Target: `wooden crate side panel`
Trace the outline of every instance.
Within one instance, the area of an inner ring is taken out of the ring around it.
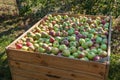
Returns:
[[[37,80],[35,79],[29,78],[18,75],[16,75],[14,74],[12,78],[14,80]]]
[[[68,78],[56,77],[52,76],[40,73],[28,71],[15,68],[12,68],[13,72],[13,75],[22,75],[20,76],[31,78],[37,80],[73,80]]]
[[[25,62],[39,65],[44,66],[46,66],[56,68],[62,69],[64,70],[68,70],[68,71],[70,70],[78,72],[81,71],[87,72],[98,76],[104,77],[106,70],[105,72],[106,68],[106,65],[104,64],[100,64],[92,62],[88,62],[77,60],[65,58],[53,56],[45,55],[38,54],[26,52],[23,51],[9,50],[8,56],[9,54],[9,59],[14,60],[22,61]]]
[[[83,72],[78,72],[80,73],[77,72],[67,71],[54,68],[51,68],[43,66],[35,65],[27,63],[15,61],[11,60],[10,63],[12,68],[17,68],[18,69],[30,71],[34,73],[38,72],[39,73],[51,75],[58,77],[63,77],[67,79],[68,78],[75,80],[82,80],[80,79],[85,80],[104,80],[104,78],[97,76],[93,75]]]

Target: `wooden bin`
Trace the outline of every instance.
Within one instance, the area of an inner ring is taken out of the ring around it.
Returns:
[[[23,51],[15,49],[15,43],[29,32],[37,26],[39,25],[39,24],[44,18],[39,21],[32,27],[21,36],[12,43],[6,48],[6,51],[8,56],[9,64],[13,80],[106,80],[107,78],[109,67],[110,49],[111,31],[111,18],[110,21],[109,31],[108,52],[108,57],[104,60],[107,60],[103,63],[90,61],[84,61],[75,59],[71,59],[63,57],[54,56],[45,54],[41,54],[36,52],[31,52]],[[80,16],[78,15],[68,15],[71,16]],[[54,15],[58,15],[56,14],[51,14]],[[66,15],[64,14],[59,14],[62,15]],[[95,16],[90,16],[93,17]]]

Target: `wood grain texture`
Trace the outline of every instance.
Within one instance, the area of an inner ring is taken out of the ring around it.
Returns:
[[[36,79],[24,77],[19,75],[13,75],[12,79],[13,77],[13,80],[34,80]]]
[[[99,63],[95,62],[89,62],[83,61],[72,59],[61,57],[46,55],[35,53],[26,52],[22,51],[14,50],[9,50],[9,54],[8,52],[9,58],[11,60],[15,60],[19,62],[20,61],[33,64],[34,65],[46,66],[47,67],[56,68],[70,71],[74,71],[78,72],[81,71],[88,72],[88,73],[96,75],[100,77],[104,77],[106,68],[106,64]]]
[[[40,73],[48,75],[52,75],[56,77],[61,77],[59,78],[63,77],[67,79],[68,78],[74,80],[89,80],[87,79],[92,80],[102,80],[105,78],[97,76],[89,74],[90,73],[80,72],[75,72],[63,70],[54,68],[51,68],[43,66],[35,65],[28,63],[20,62],[11,60],[10,63],[12,68],[21,69],[21,70],[30,71],[32,73]]]

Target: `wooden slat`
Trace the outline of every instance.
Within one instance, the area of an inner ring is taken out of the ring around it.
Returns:
[[[78,72],[67,71],[54,68],[50,68],[48,67],[35,65],[22,62],[15,61],[11,60],[10,63],[12,68],[15,68],[25,70],[30,71],[34,73],[36,73],[36,72],[45,74],[54,75],[59,77],[63,77],[67,79],[68,78],[75,80],[89,80],[87,79],[92,80],[101,80],[105,79],[94,75],[93,75],[83,72],[79,73],[81,72],[78,73]]]
[[[13,80],[36,80],[34,79],[33,79],[25,77],[18,75],[13,75],[12,79],[13,77]]]
[[[51,76],[51,77],[45,74],[38,73],[36,72],[32,72],[28,71],[15,68],[12,68],[13,72],[13,75],[20,75],[20,76],[32,78],[34,80],[73,80],[71,79],[67,78],[69,79],[60,77],[55,77]]]
[[[57,68],[65,70],[70,70],[75,71],[77,72],[82,71],[97,75],[103,77],[105,75],[106,65],[101,63],[93,62],[89,62],[83,61],[72,59],[60,57],[52,56],[48,55],[44,55],[35,53],[27,52],[15,50],[10,49],[12,50],[8,50],[7,52],[10,60],[16,60],[25,62],[39,65],[46,66],[50,67]]]

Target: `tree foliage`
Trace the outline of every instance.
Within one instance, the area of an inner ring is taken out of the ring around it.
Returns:
[[[20,15],[36,14],[34,15],[39,16],[41,17],[48,13],[53,12],[64,12],[73,13],[82,14],[84,13],[94,15],[98,14],[103,15],[108,15],[112,12],[114,17],[115,15],[116,17],[119,16],[120,12],[120,0],[19,0],[19,5],[20,5],[19,9],[20,11]]]

